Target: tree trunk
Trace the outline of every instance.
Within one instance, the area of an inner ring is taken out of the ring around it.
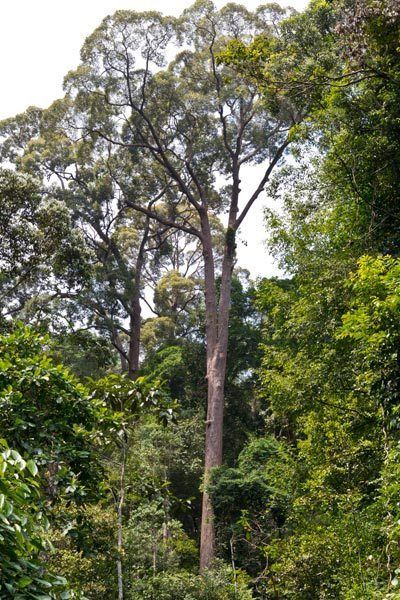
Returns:
[[[140,282],[134,289],[131,305],[130,326],[129,352],[128,353],[128,377],[135,381],[138,375],[139,365],[140,345],[141,323],[140,287]]]
[[[224,407],[224,389],[228,344],[228,329],[232,274],[235,250],[235,232],[228,227],[223,262],[219,303],[217,304],[213,255],[211,237],[205,223],[202,222],[205,274],[206,318],[207,372],[208,394],[205,445],[204,486],[208,483],[211,469],[222,464],[223,419]],[[210,567],[215,555],[215,536],[214,517],[211,498],[204,488],[202,503],[201,537],[200,550],[200,568],[203,570]]]
[[[131,302],[130,325],[130,335],[128,357],[128,375],[131,380],[136,380],[139,368],[140,346],[141,322],[141,308],[140,299],[142,272],[144,264],[146,246],[149,234],[150,226],[150,219],[147,217],[141,242],[136,261]]]
[[[205,455],[204,476],[204,487],[208,484],[211,469],[222,464],[222,445],[223,423],[224,399],[224,382],[225,374],[226,354],[216,349],[213,356],[211,369],[207,369],[208,389],[208,404],[206,426]],[[203,492],[202,507],[201,534],[200,559],[200,568],[204,569],[209,567],[215,555],[215,538],[214,517],[211,499],[205,488]]]

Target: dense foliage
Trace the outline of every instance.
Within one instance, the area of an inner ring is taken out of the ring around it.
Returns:
[[[45,110],[33,108],[0,124],[0,235],[0,596],[9,599],[241,600],[395,600],[400,598],[400,259],[399,255],[400,135],[400,11],[397,0],[313,0],[302,14],[271,4],[252,13],[233,3],[217,12],[210,2],[199,0],[178,19],[123,10],[107,18],[83,46],[81,66],[66,77],[67,95]],[[285,276],[252,281],[234,260],[239,190],[249,184],[237,174],[239,161],[269,165],[254,200],[265,190],[277,203],[264,214],[270,249]],[[204,434],[211,425],[206,402],[210,373],[224,393],[223,463],[204,474]],[[210,302],[222,306],[231,297],[225,361],[210,353]],[[199,569],[202,492],[211,500],[215,538],[215,560],[207,568]],[[206,256],[211,247],[215,272],[211,291]],[[180,45],[181,51],[166,68],[165,54]],[[201,220],[208,219],[209,247],[205,243]],[[224,230],[224,212],[230,208],[230,226]],[[145,64],[134,54],[141,47]]]

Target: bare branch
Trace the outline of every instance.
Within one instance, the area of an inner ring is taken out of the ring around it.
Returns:
[[[235,232],[239,227],[246,216],[248,212],[252,206],[264,189],[275,166],[282,156],[285,150],[290,142],[288,136],[278,149],[273,159],[269,164],[257,188],[248,201],[245,206],[241,213],[237,218],[233,228],[234,228]]]
[[[150,210],[146,207],[140,205],[125,197],[125,201],[128,206],[140,212],[166,226],[180,230],[197,237],[202,240],[202,235],[200,231],[193,227],[188,227],[171,220],[164,217],[152,210]]]

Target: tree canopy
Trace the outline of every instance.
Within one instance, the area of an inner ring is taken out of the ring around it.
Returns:
[[[270,3],[253,11],[233,2],[219,9],[207,0],[198,0],[177,18],[150,11],[120,10],[104,19],[83,44],[80,64],[65,76],[64,96],[45,108],[33,107],[0,123],[0,597],[43,600],[75,598],[221,600],[395,600],[400,598],[399,415],[400,258],[398,254],[400,15],[397,0],[313,0],[302,13]],[[237,239],[249,211],[267,195],[272,200],[263,220],[269,248],[282,274],[253,281],[236,256]]]

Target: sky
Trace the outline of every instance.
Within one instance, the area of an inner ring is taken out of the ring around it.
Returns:
[[[79,52],[84,40],[99,24],[104,17],[119,9],[142,10],[157,10],[167,14],[178,15],[193,2],[189,0],[173,0],[173,3],[162,0],[147,0],[143,2],[136,0],[0,0],[0,21],[1,25],[0,48],[0,80],[2,84],[0,99],[0,119],[7,118],[25,110],[29,106],[47,107],[54,99],[62,96],[62,82],[66,73],[77,66],[79,62]],[[277,274],[277,269],[265,246],[266,233],[263,224],[263,205],[267,204],[267,199],[263,199],[246,218],[240,237],[247,240],[247,245],[239,243],[238,250],[238,261],[241,266],[249,269],[253,277]],[[289,5],[299,10],[305,8],[306,0],[280,1],[283,6]],[[243,183],[244,194],[255,186],[256,170]],[[242,0],[242,4],[252,10],[262,2],[256,0]],[[227,2],[218,0],[214,2],[219,8]]]

